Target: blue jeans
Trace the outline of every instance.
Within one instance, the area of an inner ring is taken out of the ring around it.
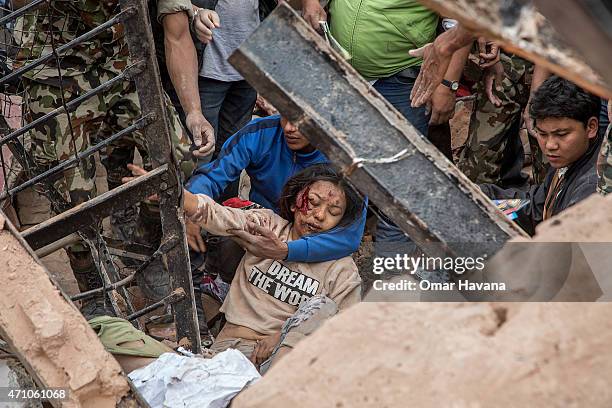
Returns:
[[[389,102],[423,135],[427,135],[428,131],[428,124],[430,117],[426,113],[425,107],[415,108],[411,107],[410,95],[416,78],[409,78],[397,75],[377,80],[373,87]],[[382,214],[383,219],[378,221],[375,238],[377,243],[375,251],[377,256],[386,257],[393,257],[395,254],[404,252],[409,253],[416,248],[414,242],[398,227],[388,218]]]
[[[248,123],[251,119],[257,96],[257,92],[244,80],[228,82],[207,78],[199,76],[199,91],[203,114],[214,129],[216,141],[215,149],[211,157],[203,158],[198,165],[207,163],[217,157],[225,141]],[[218,200],[219,202],[237,196],[239,183],[237,182],[230,184]]]
[[[373,87],[389,102],[423,135],[427,135],[428,129],[428,124],[430,117],[426,113],[425,107],[413,108],[411,106],[410,94],[414,85],[415,78],[400,77],[398,74],[387,78],[377,80]]]

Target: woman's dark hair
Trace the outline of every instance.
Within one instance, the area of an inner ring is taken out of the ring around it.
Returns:
[[[545,81],[538,89],[533,96],[529,108],[529,112],[532,120],[551,118],[568,118],[573,119],[582,123],[586,126],[590,118],[594,117],[599,118],[601,100],[600,98],[584,90],[572,82],[557,76],[552,76]]]
[[[284,218],[291,221],[295,218],[290,208],[296,205],[296,201],[299,193],[305,188],[318,181],[329,181],[343,190],[346,200],[346,208],[342,218],[337,226],[345,226],[351,224],[359,215],[363,207],[363,201],[338,173],[334,169],[328,165],[319,164],[307,168],[296,174],[289,179],[284,187],[279,200],[280,215]]]

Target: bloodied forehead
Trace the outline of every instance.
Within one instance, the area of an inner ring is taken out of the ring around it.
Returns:
[[[309,190],[307,194],[310,196],[314,196],[321,199],[323,201],[327,202],[328,205],[333,205],[345,209],[346,205],[346,200],[344,192],[342,189],[333,183],[326,181],[317,181],[309,186]]]

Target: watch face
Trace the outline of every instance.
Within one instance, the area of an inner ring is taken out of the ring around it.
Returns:
[[[459,83],[457,82],[453,82],[451,85],[451,90],[456,91],[459,89]]]

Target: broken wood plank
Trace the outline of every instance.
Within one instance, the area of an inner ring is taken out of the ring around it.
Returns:
[[[606,33],[606,27],[597,23],[596,19],[588,15],[587,8],[600,0],[587,2],[575,0],[534,0],[508,0],[503,2],[496,0],[418,0],[425,6],[444,16],[456,19],[467,28],[479,34],[502,44],[504,49],[543,66],[557,74],[604,98],[612,98],[612,37]],[[534,2],[545,13],[550,22],[534,7]],[[612,25],[612,18],[609,14],[607,26]],[[570,48],[567,43],[568,38],[574,48]],[[564,33],[563,38],[558,32]]]
[[[168,169],[167,165],[163,165],[136,179],[131,181],[68,210],[23,232],[22,235],[31,247],[36,250],[45,246],[85,227],[95,225],[114,211],[133,205],[158,192],[161,184],[167,181],[167,175]]]
[[[50,401],[56,407],[106,407],[125,406],[136,407],[143,406],[133,392],[117,361],[106,351],[94,332],[80,313],[58,288],[55,283],[19,234],[6,219],[4,229],[0,230],[0,284],[3,290],[0,300],[0,335],[8,343],[28,372],[42,388],[62,388],[68,390],[67,399],[63,401]]]
[[[351,182],[418,243],[424,251],[433,255],[481,256],[493,254],[510,238],[524,233],[495,208],[491,201],[431,144],[421,135],[348,64],[332,51],[325,41],[313,30],[287,5],[281,4],[230,58],[232,65],[270,102],[336,164],[341,166]]]

